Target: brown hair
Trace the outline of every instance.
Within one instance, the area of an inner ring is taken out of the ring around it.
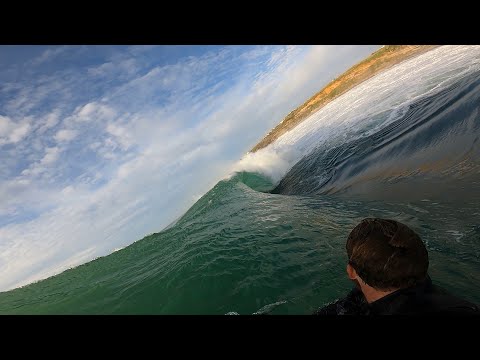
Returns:
[[[412,229],[397,221],[377,218],[368,218],[361,221],[349,234],[346,245],[349,263],[365,283],[379,290],[394,290],[412,286],[425,279],[429,263],[427,251],[421,239]]]

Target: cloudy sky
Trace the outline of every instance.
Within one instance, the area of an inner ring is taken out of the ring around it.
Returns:
[[[123,247],[150,233],[159,231],[180,216],[202,195],[229,172],[233,164],[288,113],[340,73],[372,52],[380,46],[0,46],[0,291],[11,289],[52,275]]]

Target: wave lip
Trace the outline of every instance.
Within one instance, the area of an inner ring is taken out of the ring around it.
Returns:
[[[245,172],[262,174],[270,179],[274,185],[278,184],[287,172],[291,169],[294,164],[300,160],[303,155],[302,153],[292,148],[283,148],[267,147],[254,152],[247,153],[242,159],[233,166],[233,170],[230,176],[235,173]]]

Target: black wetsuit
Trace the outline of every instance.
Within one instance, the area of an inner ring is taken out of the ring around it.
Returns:
[[[458,298],[450,294],[439,286],[433,285],[429,276],[425,281],[412,287],[396,291],[374,302],[368,304],[360,290],[356,288],[351,291],[346,297],[323,307],[317,310],[313,315],[424,315],[446,314],[457,315],[480,315],[480,311],[478,306],[467,301]]]

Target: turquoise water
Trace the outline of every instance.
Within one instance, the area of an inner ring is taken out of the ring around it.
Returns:
[[[407,107],[366,114],[357,137],[347,137],[335,144],[320,142],[294,165],[278,182],[260,173],[242,171],[221,181],[198,201],[174,224],[162,232],[148,236],[121,250],[37,283],[0,294],[0,314],[223,314],[230,313],[309,314],[322,305],[344,295],[352,286],[345,276],[345,241],[349,232],[362,218],[374,216],[392,218],[408,224],[420,234],[428,249],[430,258],[430,275],[434,282],[471,301],[480,303],[480,145],[480,71],[471,71],[436,91],[414,98]]]

